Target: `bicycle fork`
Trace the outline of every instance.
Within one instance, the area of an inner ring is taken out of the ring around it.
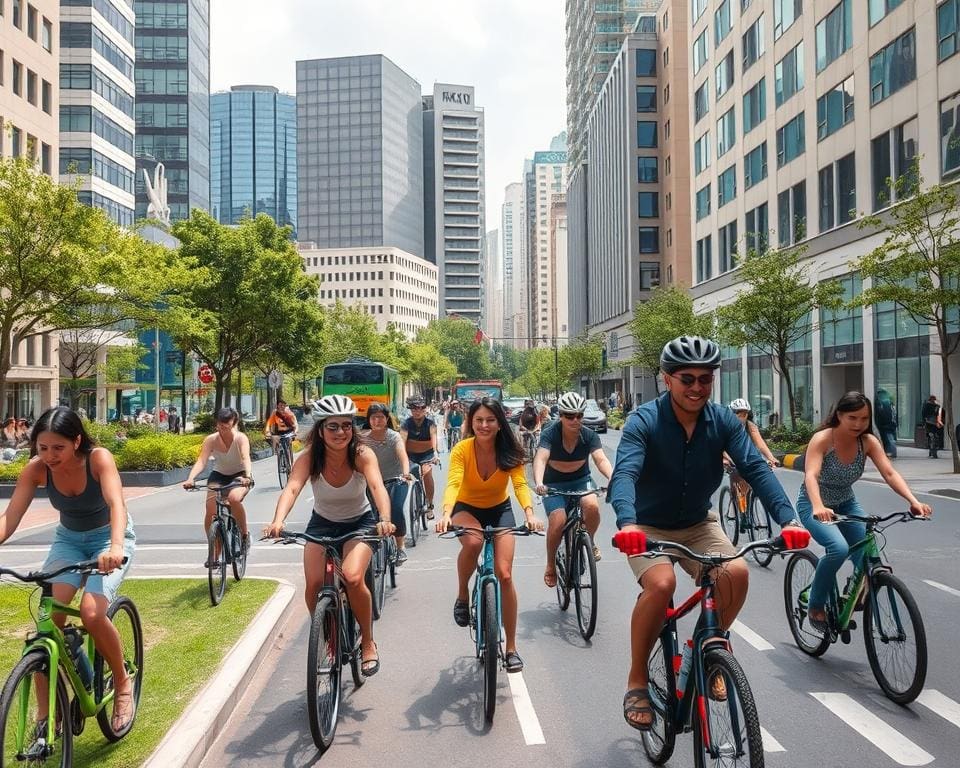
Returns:
[[[485,542],[481,557],[478,561],[478,567],[475,579],[472,622],[475,633],[477,656],[484,663],[488,663],[484,658],[483,638],[485,629],[483,612],[483,595],[485,583],[493,582],[496,607],[496,617],[498,632],[498,658],[503,658],[504,631],[503,630],[501,600],[501,588],[494,571],[494,551],[492,542]]]

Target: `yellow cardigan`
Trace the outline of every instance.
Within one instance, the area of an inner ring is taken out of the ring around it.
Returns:
[[[525,511],[533,506],[531,494],[522,464],[509,471],[498,469],[486,480],[481,479],[477,466],[474,444],[475,438],[471,437],[459,441],[451,452],[447,483],[443,498],[443,508],[445,513],[450,511],[457,501],[479,508],[492,508],[508,499],[507,483],[512,481],[517,500]]]

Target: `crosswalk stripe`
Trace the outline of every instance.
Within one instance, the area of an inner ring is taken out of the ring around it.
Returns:
[[[924,689],[917,698],[917,702],[921,704],[933,712],[959,728],[960,728],[960,703],[949,698],[939,691],[934,689]]]
[[[849,726],[900,765],[909,766],[919,766],[928,764],[934,760],[933,756],[893,729],[878,717],[844,693],[811,692],[810,694]]]
[[[761,726],[761,732],[764,751],[772,753],[777,752],[786,752],[786,750],[778,740],[769,733],[766,729]]]
[[[730,628],[748,643],[756,649],[760,651],[774,650],[774,646],[767,641],[757,633],[738,620],[735,620]]]
[[[958,590],[938,582],[931,580],[924,579],[923,581],[927,584],[937,589],[953,595],[960,598],[960,590]]]

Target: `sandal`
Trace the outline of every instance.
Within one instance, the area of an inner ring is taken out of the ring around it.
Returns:
[[[365,677],[371,677],[379,672],[380,664],[378,649],[375,641],[374,643],[374,648],[377,653],[376,657],[371,659],[363,659],[361,662],[361,674]]]
[[[470,615],[469,604],[463,600],[457,599],[455,602],[453,612],[455,623],[461,627],[467,627],[470,622]]]
[[[628,725],[640,731],[650,731],[654,722],[654,712],[650,704],[649,692],[647,688],[635,688],[629,690],[624,694],[623,705],[624,718]],[[644,716],[649,714],[649,721],[639,719],[635,716]]]
[[[506,672],[510,673],[514,673],[522,671],[524,664],[523,660],[516,651],[511,651],[506,654],[504,661]]]
[[[717,672],[712,679],[709,686],[710,690],[709,694],[709,698],[714,701],[722,702],[727,700],[727,687],[723,674]]]
[[[111,721],[111,727],[114,732],[118,734],[123,732],[129,728],[133,720],[135,712],[133,704],[133,683],[129,680],[129,689],[126,691],[118,691],[114,693],[113,711]]]
[[[555,588],[557,583],[557,575],[555,570],[549,568],[545,570],[543,578],[545,585],[549,588]]]
[[[593,553],[595,561],[598,562],[602,559],[602,555],[600,550],[598,546],[594,544],[593,549]]]
[[[435,519],[434,505],[432,504],[426,507],[426,517],[429,521]]]

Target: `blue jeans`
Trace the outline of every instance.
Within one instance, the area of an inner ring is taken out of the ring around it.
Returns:
[[[893,458],[897,458],[896,427],[878,427],[882,441],[884,450],[886,454]]]
[[[822,610],[825,606],[835,582],[837,574],[844,561],[849,555],[850,546],[862,540],[866,534],[866,524],[861,522],[846,522],[828,525],[817,520],[812,513],[812,506],[806,493],[800,492],[796,506],[800,519],[815,540],[825,548],[825,553],[821,556],[817,566],[809,597],[809,608],[813,610]],[[865,515],[858,501],[854,498],[840,504],[830,507],[837,515]],[[863,553],[862,549],[855,553],[854,566],[858,565]]]
[[[405,481],[395,481],[386,485],[386,489],[390,498],[391,506],[391,518],[393,523],[396,527],[396,536],[404,536],[406,532],[405,503],[411,486]]]

